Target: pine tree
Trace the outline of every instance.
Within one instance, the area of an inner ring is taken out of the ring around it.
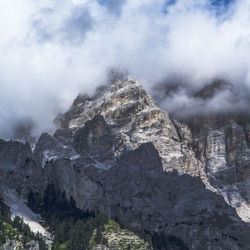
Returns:
[[[102,232],[100,227],[98,227],[96,233],[95,240],[97,244],[101,244],[102,242]]]

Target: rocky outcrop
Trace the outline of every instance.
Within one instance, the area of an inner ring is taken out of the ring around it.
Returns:
[[[167,83],[156,86],[154,92],[158,102],[167,109],[166,105],[173,96],[179,93],[185,93],[191,101],[190,104],[179,107],[171,111],[173,116],[178,118],[182,122],[186,123],[191,131],[193,139],[192,146],[197,159],[201,161],[204,176],[200,176],[209,189],[223,196],[226,202],[236,209],[241,218],[246,221],[250,221],[249,191],[249,170],[250,164],[249,145],[250,147],[249,139],[250,117],[249,112],[246,106],[250,99],[246,96],[239,96],[234,85],[222,79],[216,79],[210,82],[208,82],[199,89],[199,86],[193,87],[186,85],[182,82]],[[226,96],[228,105],[223,106],[220,102],[222,94]],[[245,105],[239,105],[242,101]]]
[[[87,153],[96,159],[97,159],[102,161],[113,157],[113,145],[111,133],[110,129],[107,125],[102,115],[96,115],[93,119],[86,122],[85,126],[76,131],[73,138],[73,145],[76,151],[80,154],[85,154]]]
[[[22,243],[16,240],[9,240],[2,246],[2,250],[15,250],[24,249],[24,247]],[[30,242],[29,242],[25,248],[25,249],[30,250],[39,250],[39,244],[37,242],[33,241],[32,241]]]
[[[250,221],[250,208],[249,177],[250,161],[249,136],[249,129],[250,119],[247,114],[227,114],[221,115],[212,114],[214,115],[197,117],[188,120],[189,125],[192,130],[194,141],[194,147],[197,156],[203,163],[207,178],[212,187],[225,198],[226,202],[236,209],[241,218],[246,221]]]
[[[26,191],[32,187],[36,187],[35,190],[40,190],[41,182],[41,177],[43,174],[41,168],[35,164],[30,146],[27,142],[24,144],[20,142],[12,141],[8,141],[8,142],[1,140],[0,145],[0,190],[5,188],[5,186],[11,189],[16,189],[20,193]]]
[[[142,87],[139,83],[131,79],[123,81],[119,81],[112,85],[107,87],[93,98],[89,98],[81,95],[77,97],[69,111],[62,115],[58,116],[57,121],[60,121],[62,127],[71,129],[74,132],[85,126],[86,123],[97,115],[102,115],[107,124],[114,139],[114,152],[117,157],[124,152],[134,149],[146,142],[152,142],[155,147],[158,151],[163,163],[164,170],[171,171],[175,169],[180,173],[187,173],[193,176],[202,176],[202,170],[200,162],[196,158],[191,148],[192,136],[187,126],[170,119],[167,113],[157,107],[152,98]]]
[[[15,141],[10,141],[6,143],[5,141],[0,139],[0,165],[2,170],[9,171],[22,167],[26,162],[27,158],[31,158],[31,149],[29,143],[25,143],[25,144]]]
[[[122,229],[119,224],[113,221],[114,220],[109,220],[107,224],[104,225],[103,230],[101,234],[102,239],[105,239],[106,243],[106,245],[100,244],[96,244],[96,243],[95,239],[97,234],[97,230],[94,230],[92,237],[89,243],[90,249],[93,250],[105,250],[126,249],[151,250],[153,250],[152,246],[147,242],[139,237],[139,236],[132,232],[127,229]]]

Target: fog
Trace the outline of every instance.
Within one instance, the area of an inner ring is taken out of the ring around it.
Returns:
[[[0,137],[10,138],[19,124],[29,120],[34,124],[33,135],[46,131],[53,132],[53,121],[57,113],[66,111],[79,92],[92,94],[96,87],[107,82],[107,74],[112,67],[121,70],[138,79],[146,89],[159,98],[160,105],[171,113],[179,112],[184,115],[211,110],[245,109],[248,105],[250,81],[250,2],[245,0],[235,1],[195,0],[137,0],[45,0],[40,2],[32,0],[0,0]],[[194,94],[215,79],[223,79],[231,84],[221,89],[208,99],[201,98]],[[172,84],[179,87],[168,96],[162,95],[162,88],[168,88]]]

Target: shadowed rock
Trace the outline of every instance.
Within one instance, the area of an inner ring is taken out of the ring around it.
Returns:
[[[80,154],[88,153],[93,156],[95,156],[98,158],[103,158],[112,157],[112,150],[113,144],[112,139],[111,132],[104,119],[102,115],[97,115],[91,120],[87,121],[84,127],[79,129],[74,135],[73,142],[74,147],[76,151]]]

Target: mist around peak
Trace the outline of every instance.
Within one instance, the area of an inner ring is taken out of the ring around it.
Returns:
[[[37,135],[43,131],[54,131],[53,120],[59,112],[65,112],[70,106],[75,97],[80,93],[92,95],[97,87],[108,82],[108,73],[111,68],[118,68],[134,77],[153,95],[158,88],[158,83],[166,82],[168,88],[173,88],[170,80],[174,77],[182,80],[174,83],[172,95],[161,102],[163,108],[171,113],[185,111],[185,115],[212,110],[248,109],[250,77],[249,12],[250,3],[246,0],[239,1],[191,0],[151,0],[143,1],[123,0],[119,1],[105,0],[74,0],[69,1],[48,0],[40,2],[29,0],[2,0],[0,4],[0,50],[1,54],[0,63],[0,137],[11,138],[16,127],[25,120],[31,120],[34,125],[32,129],[32,134]],[[211,98],[204,99],[197,96],[192,96],[193,90],[200,91],[215,79],[222,79],[230,83],[231,87],[220,90]]]

